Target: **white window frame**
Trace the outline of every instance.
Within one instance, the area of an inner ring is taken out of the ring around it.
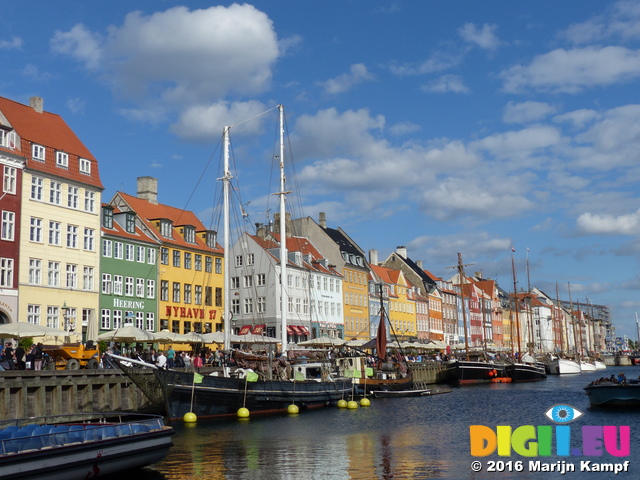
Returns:
[[[83,279],[83,290],[90,291],[94,290],[94,282],[95,280],[94,267],[90,266],[84,266]]]
[[[78,277],[77,264],[67,264],[66,269],[66,284],[67,288],[73,288],[77,289],[78,285],[78,280],[77,275]]]
[[[90,228],[84,228],[84,236],[83,249],[86,251],[94,251],[95,247],[95,230]]]
[[[32,176],[30,198],[33,200],[42,201],[43,197],[44,179],[40,177]]]
[[[80,173],[88,175],[92,174],[91,173],[91,161],[87,159],[81,158],[79,160],[79,169]]]
[[[29,238],[31,242],[42,243],[42,219],[35,217],[31,217],[30,222],[30,236]]]
[[[68,169],[69,165],[69,157],[68,153],[60,151],[56,151],[56,166],[61,168]]]
[[[66,246],[69,248],[78,249],[78,226],[69,224],[67,226],[67,237]]]
[[[78,207],[78,203],[79,187],[69,185],[67,195],[68,199],[67,206],[70,208],[77,209]]]
[[[32,159],[44,162],[46,158],[46,151],[44,146],[37,144],[33,143],[35,144],[32,144]]]
[[[3,210],[2,212],[1,239],[5,241],[15,241],[15,212]]]
[[[124,279],[122,275],[114,275],[113,278],[113,294],[121,296],[123,293],[123,283]]]
[[[103,273],[102,275],[101,290],[102,294],[109,295],[111,295],[113,291],[112,275],[108,273]]]
[[[14,259],[10,258],[0,258],[0,287],[13,288],[14,263]]]
[[[3,185],[3,193],[14,194],[16,193],[17,179],[17,168],[7,165],[4,166]]]
[[[89,190],[85,190],[84,209],[85,211],[90,213],[94,212],[95,208],[95,192]]]
[[[52,287],[60,287],[60,262],[54,261],[48,261],[48,285]]]
[[[49,186],[49,203],[56,205],[61,205],[62,183],[51,180]]]

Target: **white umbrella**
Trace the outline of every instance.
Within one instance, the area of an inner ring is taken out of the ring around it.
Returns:
[[[356,340],[351,340],[346,342],[345,345],[351,347],[361,347],[368,342],[369,342],[369,339],[354,339]]]
[[[152,342],[156,341],[154,335],[150,332],[149,332],[130,325],[111,331],[106,332],[98,336],[98,341],[110,341],[130,343],[135,342]]]
[[[196,332],[192,332],[185,334],[181,334],[173,332],[167,330],[163,330],[160,332],[152,333],[155,340],[164,343],[206,343],[202,335]]]
[[[25,338],[30,337],[57,336],[69,335],[69,332],[67,332],[39,325],[23,322],[15,322],[2,325],[0,325],[0,338]]]
[[[331,338],[327,336],[323,336],[297,343],[300,346],[323,347],[332,346],[336,346],[344,344],[344,340]]]
[[[239,335],[235,336],[238,343],[252,343],[275,344],[280,343],[280,340],[273,337],[255,334],[247,334],[243,335]]]
[[[224,342],[224,333],[222,332],[211,332],[213,333],[208,333],[203,335],[204,344],[205,343],[214,343],[223,344]]]

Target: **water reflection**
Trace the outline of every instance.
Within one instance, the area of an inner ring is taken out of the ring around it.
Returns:
[[[354,410],[328,409],[288,416],[221,421],[201,421],[193,427],[175,423],[174,447],[164,461],[143,472],[139,480],[182,479],[204,478],[214,480],[245,479],[275,480],[302,479],[366,479],[493,478],[497,475],[484,472],[476,474],[470,472],[469,425],[543,425],[551,423],[543,416],[547,408],[558,403],[571,405],[587,413],[573,424],[579,431],[579,425],[631,425],[632,435],[640,430],[640,412],[627,412],[621,415],[617,412],[588,409],[588,401],[581,388],[602,374],[597,372],[573,377],[550,377],[547,381],[524,384],[498,384],[487,386],[458,388],[449,394],[430,397],[372,400],[371,407]],[[502,472],[498,479],[529,478],[526,474],[510,474]],[[636,378],[640,372],[631,368],[626,376]],[[637,455],[639,447],[632,442],[632,455]],[[544,478],[564,478],[547,474]],[[555,462],[559,458],[551,457],[548,461]]]

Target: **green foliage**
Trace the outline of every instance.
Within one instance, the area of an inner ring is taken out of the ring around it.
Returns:
[[[33,338],[31,337],[26,337],[19,340],[18,345],[23,347],[26,352],[34,343]]]

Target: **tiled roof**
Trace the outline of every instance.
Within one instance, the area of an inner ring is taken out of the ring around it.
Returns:
[[[170,220],[173,224],[172,239],[161,237],[163,242],[167,242],[185,248],[199,248],[205,250],[222,252],[222,248],[218,243],[214,249],[207,246],[205,242],[196,234],[195,244],[185,241],[183,237],[176,231],[176,227],[185,226],[189,225],[195,227],[196,232],[202,232],[206,230],[203,224],[193,212],[161,204],[155,204],[143,199],[119,191],[115,196],[120,196],[142,220],[146,223],[148,227],[154,231],[158,231],[151,220],[164,219]]]
[[[104,226],[100,227],[103,233],[137,241],[149,242],[150,243],[159,244],[160,242],[155,238],[148,235],[140,228],[136,225],[135,229],[135,233],[129,233],[114,219],[112,223],[113,228],[107,228]],[[122,211],[118,208],[114,206],[113,210],[115,214]]]
[[[100,179],[97,161],[91,153],[59,115],[44,111],[40,113],[30,106],[0,97],[0,111],[5,116],[20,138],[19,147],[13,150],[27,158],[27,168],[86,184],[102,189],[103,186]],[[31,152],[31,143],[35,143],[46,148],[46,161],[42,162],[32,159]],[[55,151],[63,151],[69,155],[68,169],[56,167]],[[91,161],[91,174],[80,173],[79,166],[79,157]]]

